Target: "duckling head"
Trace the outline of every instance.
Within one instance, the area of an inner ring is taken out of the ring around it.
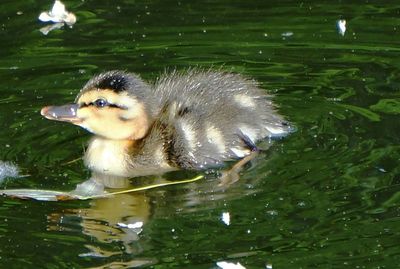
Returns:
[[[89,80],[77,96],[74,103],[60,106],[49,106],[42,108],[41,114],[48,119],[68,122],[80,126],[97,135],[108,139],[119,140],[138,140],[143,138],[147,134],[152,122],[151,107],[153,103],[150,86],[140,79],[138,76],[121,71],[109,71],[96,76]]]

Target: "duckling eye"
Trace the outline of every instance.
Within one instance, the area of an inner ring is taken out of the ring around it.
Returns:
[[[94,101],[94,105],[97,107],[104,107],[108,105],[108,102],[104,99],[96,99],[98,100]]]

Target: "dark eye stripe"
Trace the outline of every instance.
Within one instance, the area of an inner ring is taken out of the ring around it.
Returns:
[[[110,104],[109,102],[108,106],[110,107],[117,108],[125,110],[129,109],[128,108],[124,106],[120,106],[115,104]]]

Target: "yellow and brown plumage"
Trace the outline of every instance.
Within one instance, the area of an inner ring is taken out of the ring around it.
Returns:
[[[153,84],[146,83],[137,75],[121,71],[111,71],[103,73],[90,79],[77,96],[74,104],[59,106],[44,107],[40,113],[48,119],[70,122],[86,129],[95,135],[90,142],[84,158],[86,164],[94,173],[124,178],[156,174],[179,169],[199,170],[222,165],[226,161],[238,159],[248,156],[256,142],[267,137],[283,137],[292,129],[276,111],[268,95],[255,82],[240,75],[226,72],[193,70],[181,72],[175,71],[161,77]]]

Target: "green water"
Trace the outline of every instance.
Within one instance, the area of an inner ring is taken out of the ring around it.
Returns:
[[[240,181],[227,190],[219,190],[217,179],[211,176],[199,182],[162,188],[95,201],[39,202],[1,197],[0,208],[0,268],[215,268],[218,261],[238,262],[248,268],[400,268],[400,123],[400,5],[398,1],[171,1],[76,0],[65,1],[66,7],[77,15],[78,21],[72,28],[66,27],[44,35],[38,30],[45,25],[37,21],[39,13],[50,8],[51,1],[2,1],[0,15],[0,160],[12,162],[20,167],[23,178],[8,178],[1,183],[1,188],[41,188],[56,190],[70,190],[90,176],[81,161],[71,162],[81,156],[90,135],[75,126],[43,119],[39,112],[42,105],[70,103],[83,84],[93,75],[105,70],[122,69],[138,73],[145,79],[154,80],[164,69],[212,66],[241,73],[257,79],[265,89],[274,94],[280,113],[297,126],[297,132],[275,144],[242,173]],[[338,19],[347,19],[347,31],[343,37],[338,33],[335,24]],[[117,223],[133,223],[138,221],[145,223],[141,230],[122,228]],[[230,213],[229,226],[221,220],[222,213]]]

